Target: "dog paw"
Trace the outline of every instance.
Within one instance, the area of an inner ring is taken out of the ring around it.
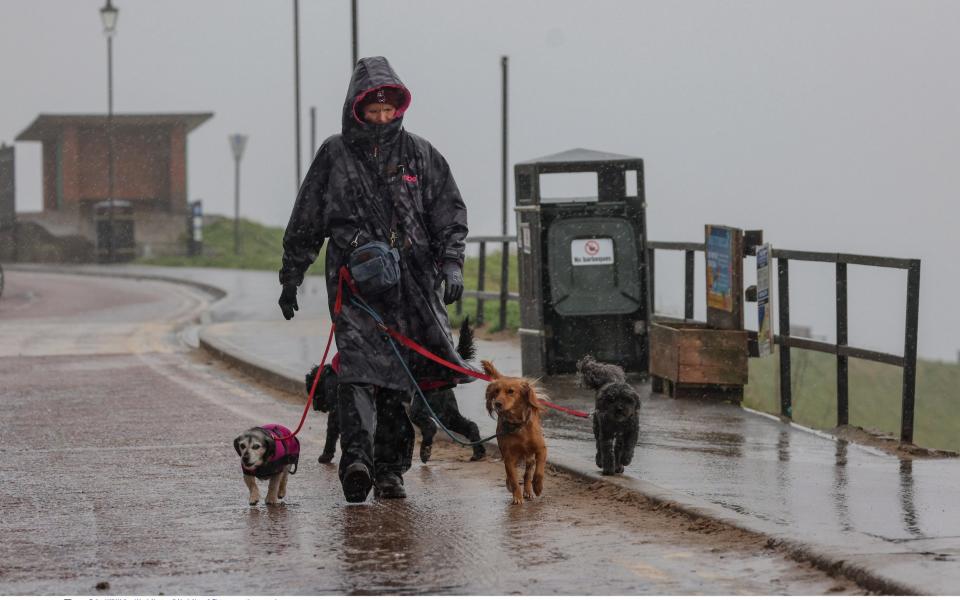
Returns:
[[[531,500],[535,498],[535,496],[532,489],[530,490],[524,490],[523,494],[523,498],[527,500]]]
[[[255,506],[258,504],[258,500],[250,500],[249,502],[249,506]]]
[[[616,473],[618,474],[622,474],[624,471],[624,466],[622,465],[618,465],[615,470]]]
[[[324,453],[325,454],[321,454],[318,458],[318,462],[322,464],[330,463],[333,459],[334,458],[334,454],[332,453],[328,454]]]
[[[514,496],[512,502],[513,505],[522,505],[523,503],[523,497],[519,496]]]
[[[420,458],[422,463],[426,463],[430,460],[432,453],[432,444],[421,444],[420,451]]]
[[[605,468],[602,470],[602,474],[606,476],[610,476],[615,474],[616,472],[614,468],[610,467],[611,468]]]

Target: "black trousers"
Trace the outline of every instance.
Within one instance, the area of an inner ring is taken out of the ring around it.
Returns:
[[[409,401],[409,393],[386,389],[371,384],[349,383],[339,385],[337,395],[341,450],[341,456],[338,469],[341,480],[347,467],[357,462],[363,463],[375,478],[380,474],[391,473],[401,477],[411,466],[415,441],[415,433],[403,404]]]
[[[477,424],[460,413],[453,389],[448,389],[425,393],[426,398],[437,417],[448,429],[465,437],[470,441],[476,441],[481,440]],[[431,444],[438,430],[437,426],[429,417],[429,412],[418,395],[414,395],[410,416],[411,420],[419,427],[425,444]]]

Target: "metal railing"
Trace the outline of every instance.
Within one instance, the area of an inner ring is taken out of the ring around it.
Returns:
[[[780,387],[779,391],[781,416],[792,419],[791,360],[791,347],[832,354],[837,357],[837,426],[849,424],[849,394],[848,359],[852,357],[901,367],[903,371],[901,402],[901,442],[913,443],[919,303],[920,260],[836,253],[829,253],[774,249],[771,256],[777,259],[778,285],[778,328],[781,334],[775,336],[775,341],[781,348],[779,355]],[[883,353],[848,345],[847,264],[907,270],[906,313],[903,355]],[[836,344],[790,335],[789,265],[791,260],[798,261],[834,263],[836,268]],[[651,314],[655,313],[653,302],[654,294],[655,250],[685,251],[685,319],[693,320],[694,278],[694,258],[696,252],[704,252],[704,244],[679,242],[648,242],[648,264],[651,295]]]
[[[520,297],[518,293],[510,293],[509,288],[510,254],[510,244],[516,244],[516,236],[476,236],[465,239],[467,243],[479,243],[478,284],[477,290],[464,290],[463,297],[477,298],[477,305],[475,323],[478,327],[484,324],[484,304],[486,300],[499,300],[499,326],[501,330],[506,329],[507,325],[507,302],[512,301],[519,301]],[[501,244],[501,267],[499,291],[493,292],[485,291],[486,279],[486,266],[487,248],[487,244]],[[460,315],[463,311],[463,303],[462,298],[456,302],[456,314]]]

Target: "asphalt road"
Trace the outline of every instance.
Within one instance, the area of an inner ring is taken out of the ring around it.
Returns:
[[[502,465],[495,460],[470,464],[463,449],[443,445],[427,465],[416,464],[407,476],[409,498],[347,506],[340,493],[334,467],[315,463],[323,438],[323,419],[311,418],[300,436],[304,451],[299,473],[291,477],[286,505],[249,507],[231,439],[247,427],[270,422],[297,423],[300,398],[284,397],[190,347],[188,329],[208,308],[209,298],[189,288],[158,282],[10,272],[0,307],[0,449],[5,460],[0,471],[0,557],[0,595],[369,594],[776,594],[805,595],[863,593],[856,585],[794,562],[757,536],[682,515],[607,484],[587,484],[549,472],[543,497],[514,508],[504,487]]]

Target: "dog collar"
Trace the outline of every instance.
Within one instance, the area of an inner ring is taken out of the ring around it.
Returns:
[[[498,421],[501,431],[499,431],[497,435],[506,435],[514,433],[518,431],[528,424],[530,419],[529,416],[521,422],[517,422],[511,421],[505,418],[501,418],[498,414]]]

